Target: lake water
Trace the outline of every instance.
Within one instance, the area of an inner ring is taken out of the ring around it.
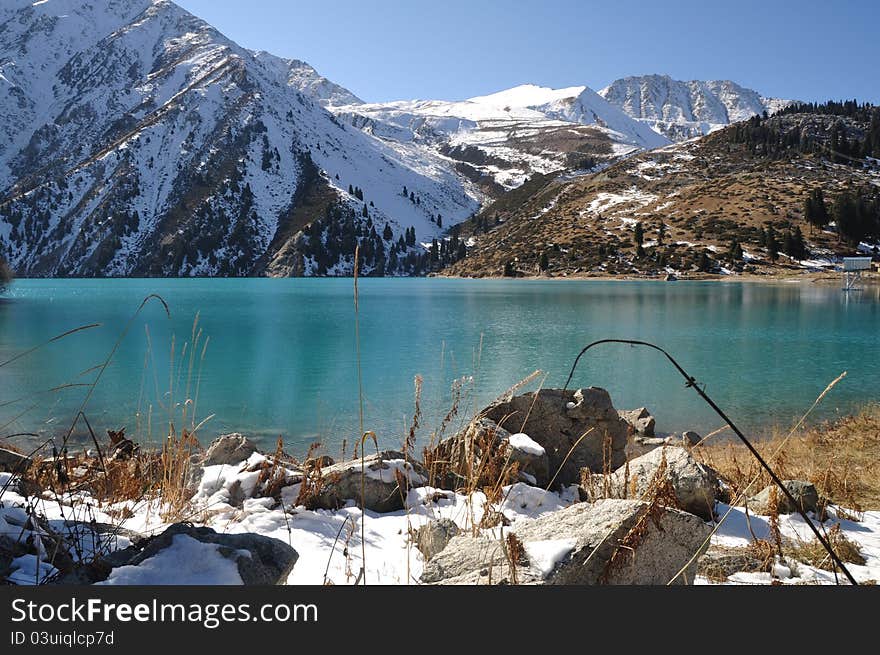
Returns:
[[[878,398],[880,386],[880,297],[877,287],[851,293],[807,283],[758,283],[400,279],[360,280],[360,334],[365,428],[375,430],[384,446],[398,445],[412,418],[414,376],[423,375],[423,435],[436,427],[450,406],[452,381],[467,375],[462,414],[490,400],[538,368],[547,374],[545,386],[562,386],[578,350],[589,341],[604,338],[634,338],[657,343],[672,353],[731,417],[750,431],[789,424],[803,413],[830,381],[845,370],[849,375],[827,396],[814,418],[828,418]],[[179,427],[186,397],[187,424],[212,416],[198,432],[204,442],[222,432],[240,431],[272,444],[280,434],[291,452],[300,454],[317,439],[335,456],[343,439],[356,440],[359,422],[354,306],[351,279],[142,279],[134,280],[19,280],[0,302],[0,362],[69,329],[95,322],[102,326],[74,334],[0,368],[0,435],[31,431],[48,436],[66,431],[88,388],[81,385],[90,382],[143,298],[157,292],[168,302],[171,318],[152,300],[133,322],[85,409],[91,424],[103,439],[107,429],[121,426],[142,442],[156,442],[172,412]],[[604,346],[584,356],[572,386],[605,386],[617,408],[650,407],[662,432],[695,429],[705,434],[720,422],[658,353],[624,346]],[[202,336],[194,349],[191,329],[197,312]]]

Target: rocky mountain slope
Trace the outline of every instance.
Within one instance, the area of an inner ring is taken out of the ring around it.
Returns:
[[[457,102],[434,100],[403,101],[377,104],[351,103],[333,106],[332,110],[344,121],[392,143],[415,143],[448,157],[458,172],[480,185],[490,195],[518,186],[531,176],[570,169],[594,169],[635,151],[663,146],[669,143],[667,139],[610,104],[589,88],[583,86],[560,89],[524,85],[496,93]]]
[[[871,149],[880,154],[880,109],[864,109],[855,117],[818,113],[785,113],[768,119],[755,118],[696,140],[640,153],[593,175],[538,177],[489,206],[476,217],[455,229],[459,237],[469,245],[468,257],[447,268],[448,274],[468,276],[530,275],[644,275],[798,271],[832,265],[832,257],[859,252],[876,253],[880,234],[880,161],[863,155]],[[824,218],[806,215],[806,198],[821,190]],[[846,225],[835,225],[838,209],[841,217],[848,216]]]
[[[153,275],[238,275],[335,273],[351,271],[354,245],[362,243],[362,272],[416,273],[427,253],[419,244],[442,234],[438,215],[451,225],[476,211],[481,196],[475,187],[448,167],[445,159],[423,148],[393,146],[341,122],[319,103],[357,98],[321,77],[309,65],[243,49],[199,19],[166,0],[106,0],[84,3],[73,0],[10,0],[0,8],[0,246],[0,252],[22,276]],[[393,254],[396,268],[387,270]]]
[[[673,141],[680,141],[703,135],[732,123],[746,120],[752,116],[767,112],[771,114],[788,105],[791,101],[764,97],[729,80],[697,81],[678,81],[666,75],[630,76],[616,81],[599,91],[599,95],[628,115],[647,124]]]

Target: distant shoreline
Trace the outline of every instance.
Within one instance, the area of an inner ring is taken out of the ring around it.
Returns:
[[[372,279],[418,279],[535,281],[533,280],[624,281],[667,282],[663,275],[636,275],[632,274],[608,275],[585,273],[566,275],[539,275],[505,276],[500,275],[472,276],[452,275],[436,273],[424,276],[359,276],[359,280]],[[677,277],[672,281],[693,282],[760,282],[767,283],[790,282],[806,282],[818,284],[835,284],[841,281],[842,273],[832,271],[810,271],[767,274],[734,274],[730,275],[706,273],[696,273]],[[147,277],[129,276],[107,277],[18,277],[10,283],[9,288],[14,287],[16,281],[69,280],[94,281],[105,280],[137,280],[141,281],[160,280],[333,280],[343,279],[353,280],[354,276],[299,276],[295,277],[273,276],[213,276]],[[870,272],[862,275],[861,283],[868,285],[880,285],[880,273]]]

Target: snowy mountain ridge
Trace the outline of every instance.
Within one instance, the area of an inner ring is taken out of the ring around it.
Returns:
[[[586,86],[553,89],[534,85],[522,85],[510,89],[461,101],[421,100],[366,104],[346,104],[329,107],[332,111],[351,124],[388,140],[429,144],[439,152],[457,161],[460,169],[466,166],[474,179],[486,179],[504,190],[518,186],[535,173],[548,173],[571,167],[574,158],[589,159],[595,165],[609,162],[624,154],[667,145],[669,140],[610,104]]]
[[[657,76],[619,81],[598,93],[585,86],[554,89],[528,84],[462,101],[420,100],[368,104],[303,61],[246,49],[168,0],[9,0],[0,7],[0,252],[22,276],[228,275],[327,275],[351,273],[355,246],[361,245],[362,273],[412,275],[438,270],[465,251],[446,231],[475,213],[486,202],[538,175],[587,174],[643,150],[663,147],[685,135],[701,134],[777,103],[729,82],[681,83]]]
[[[643,122],[675,141],[701,136],[732,123],[742,121],[765,112],[772,113],[788,105],[793,101],[765,97],[730,80],[692,81],[677,81],[667,75],[643,75],[619,79],[599,91],[599,95],[631,117]]]
[[[0,83],[7,88],[0,101],[0,249],[20,275],[44,276],[99,275],[224,275],[340,273],[351,271],[353,251],[342,253],[338,242],[370,240],[364,273],[384,266],[392,251],[400,258],[425,255],[414,243],[404,244],[403,235],[412,228],[418,242],[429,242],[443,233],[433,216],[442,215],[450,225],[469,216],[479,205],[479,193],[446,165],[445,160],[424,149],[394,146],[344,125],[300,88],[328,97],[350,97],[302,64],[244,50],[201,20],[166,0],[104,1],[47,0],[33,4],[17,0],[0,13]],[[391,238],[377,236],[388,223]],[[413,194],[412,200],[400,192],[405,185]]]

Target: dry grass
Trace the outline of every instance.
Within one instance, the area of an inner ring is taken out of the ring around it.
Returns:
[[[797,560],[825,570],[832,571],[834,567],[833,563],[826,549],[816,538],[807,541],[797,540],[787,541],[785,545],[786,552],[792,557]],[[859,565],[863,565],[867,562],[862,555],[859,546],[848,538],[841,530],[838,523],[828,531],[826,537],[837,555],[842,561]]]
[[[880,509],[880,477],[877,473],[877,463],[880,459],[880,405],[869,405],[853,416],[805,429],[793,435],[775,457],[769,456],[778,450],[787,434],[780,432],[757,444],[759,451],[769,458],[768,463],[781,478],[806,480],[815,484],[821,496],[833,503],[859,511]],[[752,479],[757,476],[757,481],[750,487],[748,495],[753,495],[772,482],[743,445],[736,443],[722,443],[714,442],[695,447],[694,453],[702,461],[714,468],[737,494],[743,491]]]

